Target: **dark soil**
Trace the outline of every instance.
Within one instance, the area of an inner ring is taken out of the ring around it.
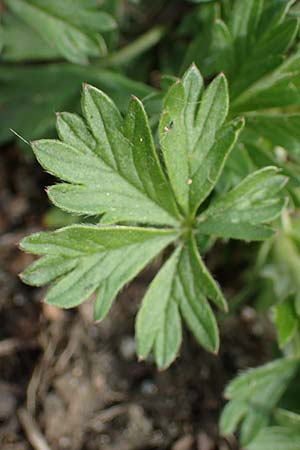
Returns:
[[[156,449],[189,450],[229,450],[238,448],[235,438],[223,439],[218,434],[218,418],[224,402],[222,395],[225,384],[241,369],[260,364],[269,358],[271,351],[268,326],[256,317],[253,309],[245,305],[237,315],[219,319],[222,337],[221,353],[216,357],[203,351],[186,331],[180,357],[170,369],[159,373],[152,362],[138,362],[135,355],[134,338],[134,318],[142,295],[155,270],[154,266],[149,268],[120,295],[107,319],[101,325],[92,322],[92,302],[87,302],[74,311],[62,311],[42,303],[44,289],[31,289],[23,284],[17,276],[34,258],[19,251],[17,245],[22,237],[43,227],[43,217],[49,206],[43,188],[50,180],[34,162],[26,160],[22,151],[17,148],[1,149],[0,159],[0,450],[133,450]],[[239,261],[236,268],[217,274],[228,287],[238,279],[237,273]],[[224,251],[220,245],[218,253]]]

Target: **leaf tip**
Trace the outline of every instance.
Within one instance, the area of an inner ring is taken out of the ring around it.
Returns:
[[[225,88],[228,92],[228,83],[227,78],[224,72],[220,72],[218,76],[216,78],[219,82],[224,84],[225,86]]]
[[[244,117],[239,117],[235,119],[234,123],[234,127],[236,131],[239,131],[243,129],[245,125],[246,122]]]
[[[199,68],[198,67],[196,63],[194,62],[193,61],[190,67],[190,70],[200,74]]]
[[[82,86],[83,91],[86,92],[87,92],[93,89],[93,86],[87,83],[83,83]]]
[[[24,282],[24,276],[23,272],[21,272],[17,275],[19,279],[23,282]]]
[[[229,308],[227,304],[228,303],[222,305],[222,311],[227,314],[228,312],[229,314]]]

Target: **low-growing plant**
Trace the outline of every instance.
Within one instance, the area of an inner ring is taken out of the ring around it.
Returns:
[[[220,418],[220,431],[226,435],[238,431],[242,447],[251,450],[300,450],[300,406],[291,406],[289,391],[299,376],[300,348],[300,228],[297,213],[300,203],[299,64],[299,5],[297,1],[277,0],[231,0],[209,1],[193,0],[194,6],[174,32],[178,47],[161,61],[161,69],[168,74],[162,78],[162,90],[158,91],[104,68],[72,66],[67,69],[91,83],[100,83],[102,90],[85,83],[82,92],[82,115],[65,112],[58,113],[56,123],[59,139],[32,141],[33,152],[44,169],[60,181],[47,190],[50,201],[63,211],[83,217],[82,222],[53,231],[33,234],[21,241],[21,249],[42,257],[24,271],[21,278],[33,287],[52,283],[45,297],[46,303],[65,308],[75,307],[94,295],[94,320],[104,320],[120,290],[160,254],[163,263],[148,288],[136,318],[137,354],[143,360],[152,353],[159,369],[166,369],[180,354],[183,322],[202,347],[215,354],[220,346],[217,322],[217,308],[227,312],[227,302],[220,287],[205,265],[205,255],[217,239],[257,242],[244,279],[246,286],[235,307],[250,297],[259,312],[268,314],[277,331],[278,349],[275,361],[241,374],[226,387],[225,396],[229,400]],[[74,54],[61,47],[62,43],[58,35],[54,51],[73,63],[95,58],[94,47],[86,46]],[[75,15],[67,13],[69,25],[95,44],[95,31]],[[16,15],[21,7],[40,7],[40,0],[5,0]],[[132,95],[127,109],[129,89],[142,97],[149,94],[145,102]],[[121,102],[111,86],[110,76],[120,89]],[[81,19],[86,17],[86,5],[78,0]],[[31,28],[45,39],[41,22]],[[156,105],[150,117],[145,108],[151,101]],[[122,65],[132,50],[120,54]],[[50,15],[58,4],[54,2],[45,12]],[[27,27],[32,20],[26,8]],[[98,12],[108,19],[110,11]],[[58,64],[56,70],[65,70],[64,65]],[[234,311],[233,300],[228,309]]]
[[[99,226],[74,225],[55,232],[35,234],[23,240],[21,246],[26,251],[45,256],[26,270],[22,277],[28,284],[39,285],[61,278],[47,293],[45,302],[62,307],[75,307],[96,291],[95,320],[104,319],[118,291],[162,250],[173,243],[174,251],[152,282],[144,298],[136,323],[139,357],[146,358],[152,349],[159,368],[167,368],[177,355],[181,344],[181,315],[202,346],[213,352],[218,352],[219,339],[215,317],[207,300],[212,300],[220,309],[227,310],[226,302],[221,291],[203,263],[197,245],[198,234],[245,240],[265,240],[275,232],[269,225],[281,214],[286,200],[279,194],[287,180],[274,166],[253,173],[227,193],[214,197],[210,195],[220,176],[227,158],[236,142],[244,124],[243,118],[226,122],[229,106],[227,83],[224,75],[220,75],[204,90],[202,78],[196,66],[192,66],[170,89],[166,97],[159,127],[160,143],[165,167],[160,161],[142,103],[136,97],[132,98],[127,114],[123,118],[114,104],[104,93],[88,85],[83,87],[82,104],[83,118],[69,113],[58,114],[57,127],[60,140],[42,140],[31,143],[39,163],[49,172],[65,182],[48,188],[48,196],[55,205],[69,212],[101,216]]]

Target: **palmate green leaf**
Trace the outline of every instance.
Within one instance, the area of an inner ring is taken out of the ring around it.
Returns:
[[[225,163],[227,157],[234,145],[243,126],[243,121],[239,120],[223,125],[228,112],[228,93],[226,80],[223,75],[218,76],[203,93],[203,80],[196,66],[192,66],[186,73],[182,81],[176,82],[169,91],[166,97],[160,125],[160,141],[172,187],[178,202],[184,212],[191,211],[195,212],[199,206],[211,192],[217,182]]]
[[[70,212],[81,214],[99,215],[104,214],[101,223],[134,222],[175,226],[179,217],[172,194],[162,170],[155,150],[152,136],[142,104],[136,97],[132,99],[128,112],[124,121],[115,105],[104,93],[90,86],[85,86],[82,102],[85,121],[71,114],[59,114],[58,119],[58,131],[63,142],[51,140],[43,140],[32,143],[33,150],[40,164],[49,172],[68,183],[58,184],[49,189],[49,197],[55,205]]]
[[[212,52],[216,56],[211,60],[216,61],[218,71],[224,70],[229,79],[230,95],[232,102],[230,111],[237,113],[246,111],[249,107],[246,103],[247,98],[257,85],[264,84],[266,75],[278,80],[278,76],[272,72],[279,67],[283,60],[282,56],[289,48],[295,39],[298,28],[298,21],[294,18],[287,18],[287,14],[293,2],[284,0],[242,0],[234,3],[228,23],[228,35],[225,49],[223,44],[212,41]],[[235,55],[230,58],[232,64],[228,68],[228,59],[223,69],[219,62],[223,60],[218,57],[224,53],[228,55],[231,51]],[[274,100],[280,107],[280,99],[276,98]],[[256,104],[261,109],[259,97]],[[216,34],[212,34],[213,39],[219,38]],[[226,27],[226,22],[223,27]]]
[[[288,109],[292,107],[291,112],[300,105],[300,74],[299,53],[295,45],[299,27],[299,19],[288,14],[295,0],[242,0],[230,2],[225,14],[223,9],[215,10],[215,24],[209,27],[211,31],[208,35],[205,27],[201,27],[201,32],[197,35],[188,52],[190,56],[187,61],[195,60],[201,66],[203,74],[209,79],[222,70],[228,79],[230,100],[230,117],[244,116],[246,120],[246,129],[255,130],[259,138],[264,137],[274,146],[280,145],[293,155],[298,146],[298,128],[295,123],[296,118],[284,119]],[[203,54],[201,46],[204,41],[207,51]],[[257,111],[262,112],[258,116]]]
[[[119,290],[139,272],[165,247],[175,240],[178,233],[172,230],[147,229],[128,227],[100,227],[89,225],[73,225],[54,232],[37,233],[26,238],[21,242],[21,248],[25,251],[45,256],[28,267],[22,275],[23,280],[30,285],[39,286],[59,279],[48,292],[45,299],[47,303],[65,308],[75,307],[89,297],[92,293],[97,291],[97,297],[95,305],[95,317],[98,321],[105,316]]]
[[[217,200],[213,202],[205,212],[199,216],[198,223],[198,231],[205,234],[209,233],[224,238],[228,238],[250,240],[263,240],[272,236],[274,231],[265,225],[271,222],[280,215],[285,204],[285,198],[281,199],[277,194],[287,182],[286,178],[278,173],[278,169],[274,167],[267,167],[251,174],[231,191],[220,196]]]
[[[295,359],[283,358],[258,368],[249,370],[240,375],[229,384],[225,391],[225,395],[230,401],[223,410],[220,422],[221,429],[221,433],[225,435],[234,432],[241,422],[241,444],[247,448],[249,444],[268,423],[273,409],[276,404],[283,394],[291,379],[294,375],[299,365],[299,360]]]
[[[254,239],[253,227],[272,220],[284,205],[277,195],[285,180],[273,167],[255,173],[226,195],[210,204],[208,197],[216,185],[228,156],[237,139],[244,122],[239,119],[225,124],[228,107],[227,83],[223,75],[216,78],[203,93],[203,80],[196,67],[192,66],[180,81],[175,83],[168,92],[160,125],[160,140],[164,162],[159,159],[143,104],[134,96],[123,116],[112,100],[101,91],[89,85],[85,85],[82,100],[83,117],[65,112],[57,114],[57,129],[60,140],[41,140],[32,143],[36,157],[45,170],[64,181],[49,188],[48,194],[54,204],[69,212],[100,217],[100,225],[75,225],[50,233],[38,233],[22,241],[22,249],[43,256],[23,273],[24,281],[35,286],[55,282],[46,295],[46,301],[51,304],[67,308],[78,305],[92,294],[96,293],[95,318],[100,320],[104,318],[120,289],[160,252],[171,243],[173,252],[151,283],[138,315],[136,327],[139,357],[146,358],[152,350],[159,368],[167,368],[180,350],[182,318],[199,343],[206,349],[214,353],[218,351],[219,339],[217,325],[209,301],[226,311],[226,302],[218,286],[204,265],[197,247],[197,234],[215,234],[216,228],[210,224],[203,232],[204,217],[208,222],[215,211],[227,225],[231,237]],[[248,435],[254,427],[253,416],[249,415],[247,430]],[[255,219],[249,217],[249,207],[256,213]],[[196,215],[201,204],[200,220]],[[269,237],[269,231],[263,237]]]
[[[67,0],[63,2],[56,0],[49,2],[42,0],[5,0],[6,4],[11,11],[32,28],[51,46],[54,46],[61,55],[70,61],[76,63],[87,63],[89,55],[93,57],[98,56],[105,51],[105,45],[102,36],[98,33],[114,29],[117,25],[112,17],[106,13],[99,10],[99,7],[95,1],[75,0],[77,1]]]
[[[226,308],[226,302],[220,290],[205,267],[198,252],[194,238],[189,238],[186,244],[176,250],[159,272],[150,285],[138,314],[136,325],[136,331],[138,343],[138,353],[141,358],[146,358],[153,348],[157,365],[163,369],[169,366],[178,354],[181,342],[181,322],[179,312],[181,312],[186,323],[200,344],[209,351],[218,352],[219,339],[216,321],[213,313],[206,299],[211,299],[216,305],[224,309]]]
[[[248,450],[300,450],[300,431],[291,429],[287,427],[279,427],[274,426],[263,429],[252,443],[245,448]]]
[[[210,48],[205,54],[205,59],[199,60],[197,55],[202,54],[201,50],[195,51],[192,57],[201,66],[205,76],[210,77],[220,71],[224,71],[229,80],[231,98],[235,100],[236,95],[240,95],[241,91],[247,89],[277,67],[282,63],[282,55],[290,46],[297,33],[297,20],[293,18],[288,18],[287,14],[294,1],[282,0],[243,0],[231,3],[231,7],[224,8],[225,13],[218,15],[215,8],[215,24],[210,35],[210,42],[206,42],[206,47]],[[195,40],[201,42],[201,31]],[[229,56],[229,63],[225,56]]]

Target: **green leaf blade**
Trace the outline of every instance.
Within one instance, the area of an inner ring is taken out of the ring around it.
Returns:
[[[80,225],[75,225],[53,232],[38,233],[24,239],[21,244],[22,249],[36,254],[47,255],[39,261],[30,266],[25,273],[25,281],[30,284],[39,285],[52,281],[65,274],[48,292],[46,296],[46,303],[65,308],[70,308],[78,305],[99,288],[98,296],[95,307],[95,316],[97,320],[102,319],[108,311],[114,298],[122,287],[139,273],[153,258],[176,238],[177,234],[173,231],[124,227],[103,227]],[[128,264],[123,264],[124,258],[130,260]],[[48,269],[51,262],[52,272]]]
[[[189,170],[187,158],[187,137],[184,131],[184,118],[182,113],[185,103],[185,92],[183,84],[178,81],[170,88],[165,100],[163,113],[161,117],[159,129],[161,146],[169,177],[174,193],[178,202],[184,213],[188,213],[189,209],[189,187],[188,183],[189,177]]]
[[[251,174],[232,190],[222,196],[214,202],[199,219],[198,231],[206,234],[210,232],[218,236],[225,238],[233,238],[249,240],[264,240],[272,235],[272,231],[264,226],[280,215],[282,210],[285,205],[285,200],[275,196],[283,187],[287,181],[285,177],[278,174],[278,169],[273,167],[267,167]]]
[[[172,193],[158,160],[144,109],[136,98],[131,105],[124,123],[120,113],[110,98],[100,91],[89,86],[84,89],[82,104],[87,124],[80,117],[66,113],[58,114],[57,127],[63,142],[51,140],[42,140],[34,142],[32,146],[38,161],[48,172],[70,184],[59,184],[49,189],[49,198],[57,206],[64,210],[78,214],[103,215],[102,222],[106,224],[125,222],[173,226],[177,227],[180,216]]]
[[[151,130],[145,110],[141,101],[136,97],[132,97],[125,120],[124,127],[124,133],[126,137],[131,144],[132,148],[132,158],[141,183],[145,191],[151,199],[161,205],[174,216],[180,217],[172,192],[164,174],[155,148]]]
[[[77,258],[66,258],[63,256],[53,256],[45,256],[29,266],[21,275],[22,281],[29,285],[34,286],[41,286],[49,283],[61,276],[74,269],[78,262]]]
[[[291,430],[290,428],[280,427],[274,427],[269,427],[262,430],[255,440],[247,446],[247,449],[252,450],[281,450],[285,449],[292,450],[300,450],[300,432],[296,430]]]
[[[141,358],[146,358],[153,348],[158,366],[165,369],[174,359],[177,355],[181,339],[181,329],[178,310],[182,313],[186,323],[200,344],[209,351],[216,353],[219,347],[219,336],[216,321],[212,311],[207,301],[207,297],[222,307],[226,303],[219,289],[207,271],[197,251],[195,241],[191,237],[184,246],[177,249],[154,278],[145,296],[136,320],[136,333],[138,344],[138,353]],[[168,324],[169,314],[175,319]]]
[[[171,363],[176,357],[178,349],[178,341],[177,338],[172,346],[166,348],[167,343],[171,344],[168,338],[169,334],[166,330],[167,325],[166,321],[167,315],[170,310],[174,313],[174,307],[168,305],[173,302],[172,295],[172,289],[173,281],[176,271],[179,257],[182,249],[177,249],[158,273],[152,282],[144,298],[136,320],[136,334],[138,345],[138,354],[140,358],[147,358],[152,348],[155,346],[155,352],[158,357],[158,363],[162,365],[161,369],[166,367],[166,362]],[[179,336],[179,329],[175,335]],[[174,325],[178,325],[177,320]],[[155,343],[158,338],[158,344]]]
[[[218,181],[227,159],[237,140],[240,133],[244,126],[244,119],[238,119],[222,127],[217,136],[214,145],[209,150],[205,157],[198,161],[197,168],[191,177],[191,191],[190,195],[192,208],[195,212],[212,191]]]
[[[294,358],[282,358],[255,369],[251,369],[236,377],[227,387],[225,391],[225,396],[230,400],[223,412],[220,421],[222,425],[222,432],[225,434],[234,432],[241,421],[241,439],[243,447],[249,448],[249,444],[256,440],[260,435],[262,429],[267,425],[271,418],[272,410],[283,394],[299,366],[299,361]]]
[[[48,44],[56,47],[60,54],[73,63],[82,64],[87,64],[89,56],[98,56],[100,53],[100,47],[95,37],[91,37],[90,33],[73,23],[69,19],[69,13],[65,16],[60,14],[60,9],[57,4],[55,9],[48,12],[45,2],[36,1],[12,0],[5,0],[10,9],[38,33]]]
[[[288,344],[294,335],[298,326],[299,318],[298,318],[295,310],[294,299],[293,297],[288,297],[275,307],[274,319],[277,330],[279,346],[282,348]]]

